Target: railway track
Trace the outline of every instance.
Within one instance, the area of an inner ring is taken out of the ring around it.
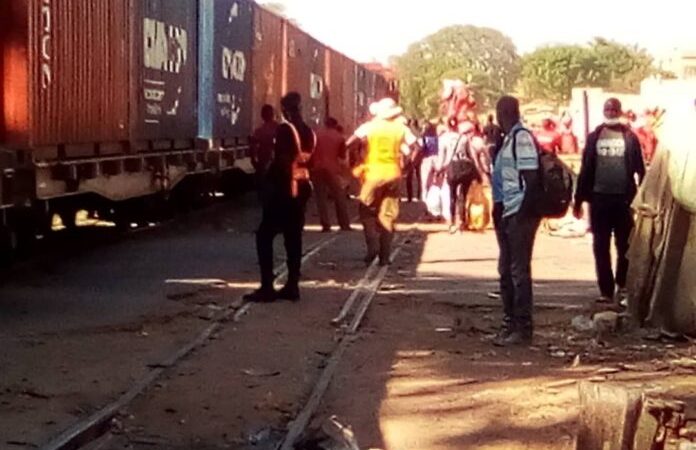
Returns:
[[[136,382],[122,395],[116,400],[106,405],[87,417],[77,422],[39,448],[45,450],[72,450],[82,448],[109,431],[111,421],[119,412],[147,389],[168,370],[174,368],[180,361],[206,342],[228,322],[238,322],[254,308],[254,303],[244,303],[240,298],[225,307],[223,312],[213,319],[210,324],[191,340],[181,347],[169,357],[157,364],[143,377]],[[303,257],[304,264],[336,240],[337,236],[330,236],[321,240],[306,251]],[[283,264],[275,268],[278,273],[277,282],[282,282],[287,276],[287,270]]]
[[[255,304],[245,304],[237,298],[231,305],[193,339],[142,378],[117,400],[105,406],[87,418],[75,424],[40,448],[44,450],[71,450],[75,449],[110,450],[119,437],[119,433],[111,434],[111,421],[116,417],[167,372],[174,370],[181,361],[209,340],[229,323],[243,323],[258,308],[265,308]],[[379,267],[376,261],[362,272],[360,279],[354,279],[351,283],[351,288],[332,323],[337,329],[340,337],[332,351],[326,354],[323,364],[324,368],[313,383],[310,396],[290,422],[282,439],[278,440],[275,449],[289,450],[298,438],[305,430],[331,381],[337,366],[346,350],[353,342],[373,299],[388,272],[389,267]],[[337,243],[344,235],[326,237],[308,248],[303,258],[303,264],[308,262]],[[393,252],[392,259],[396,259],[411,237],[410,233],[400,240]],[[277,282],[282,283],[287,272],[279,265]]]

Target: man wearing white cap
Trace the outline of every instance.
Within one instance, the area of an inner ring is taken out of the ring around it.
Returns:
[[[364,162],[354,170],[354,175],[362,180],[360,196],[360,217],[364,227],[367,249],[366,263],[371,263],[377,256],[381,265],[389,264],[395,224],[399,211],[400,184],[401,172],[400,157],[402,153],[408,156],[413,146],[417,144],[417,139],[401,119],[403,111],[392,98],[385,98],[370,108],[374,115],[374,119],[358,128],[347,142],[348,147],[364,140],[367,145],[367,152]]]

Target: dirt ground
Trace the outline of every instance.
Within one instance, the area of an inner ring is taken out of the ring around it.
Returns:
[[[361,448],[438,450],[443,449],[573,449],[579,412],[578,382],[610,383],[678,396],[692,402],[696,397],[694,350],[687,344],[654,343],[643,339],[639,330],[602,335],[574,330],[570,322],[579,315],[590,315],[595,291],[590,238],[562,239],[541,235],[535,252],[536,334],[533,348],[495,349],[489,341],[500,319],[499,303],[485,295],[496,287],[496,246],[493,232],[449,235],[443,225],[414,224],[422,211],[419,204],[403,204],[403,231],[409,238],[378,291],[357,336],[344,355],[314,418],[315,425],[333,414],[353,429]],[[236,205],[192,227],[177,227],[123,242],[72,260],[47,282],[31,286],[32,276],[4,285],[0,305],[20,309],[19,292],[31,299],[36,291],[57,304],[46,312],[26,306],[24,329],[5,316],[0,359],[3,375],[0,390],[0,448],[33,448],[118,395],[208,325],[216,313],[238,307],[238,296],[254,286],[256,269],[251,232],[258,217],[255,208]],[[122,411],[112,425],[112,433],[93,443],[89,449],[273,449],[306,402],[344,331],[330,323],[365,272],[362,235],[357,231],[339,234],[304,265],[303,301],[252,306],[239,322],[228,321],[205,345],[171,368],[154,385]],[[108,261],[115,278],[97,290],[95,305],[85,295],[75,299],[72,294],[106,282],[89,282],[96,260]],[[307,248],[327,237],[319,231],[312,211],[307,236]],[[201,285],[164,285],[165,280],[209,280]],[[180,259],[182,244],[187,250],[186,259]]]

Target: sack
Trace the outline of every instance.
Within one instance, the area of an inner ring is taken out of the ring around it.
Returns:
[[[532,209],[542,218],[560,218],[565,216],[572,202],[573,192],[573,173],[556,155],[541,151],[538,143],[527,129],[521,129],[514,133],[512,145],[513,157],[517,162],[516,143],[517,134],[522,131],[528,132],[534,141],[538,154],[538,185],[531,188],[526,195],[532,195],[529,199],[532,203]],[[520,187],[523,188],[523,181],[520,173]]]

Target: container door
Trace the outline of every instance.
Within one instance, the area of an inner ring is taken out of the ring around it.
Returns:
[[[131,0],[132,26],[131,94],[133,99],[131,106],[131,136],[133,140],[161,140],[194,139],[197,134],[197,2],[193,0]]]
[[[254,21],[253,28],[253,52],[251,77],[253,78],[252,121],[254,129],[261,124],[260,113],[263,104],[269,104],[277,107],[282,94],[283,84],[283,60],[282,56],[283,38],[283,19],[254,3],[253,8]]]
[[[223,139],[247,137],[251,134],[252,96],[251,84],[252,74],[251,60],[253,15],[252,4],[246,0],[200,0],[199,9],[199,137],[206,139]]]

